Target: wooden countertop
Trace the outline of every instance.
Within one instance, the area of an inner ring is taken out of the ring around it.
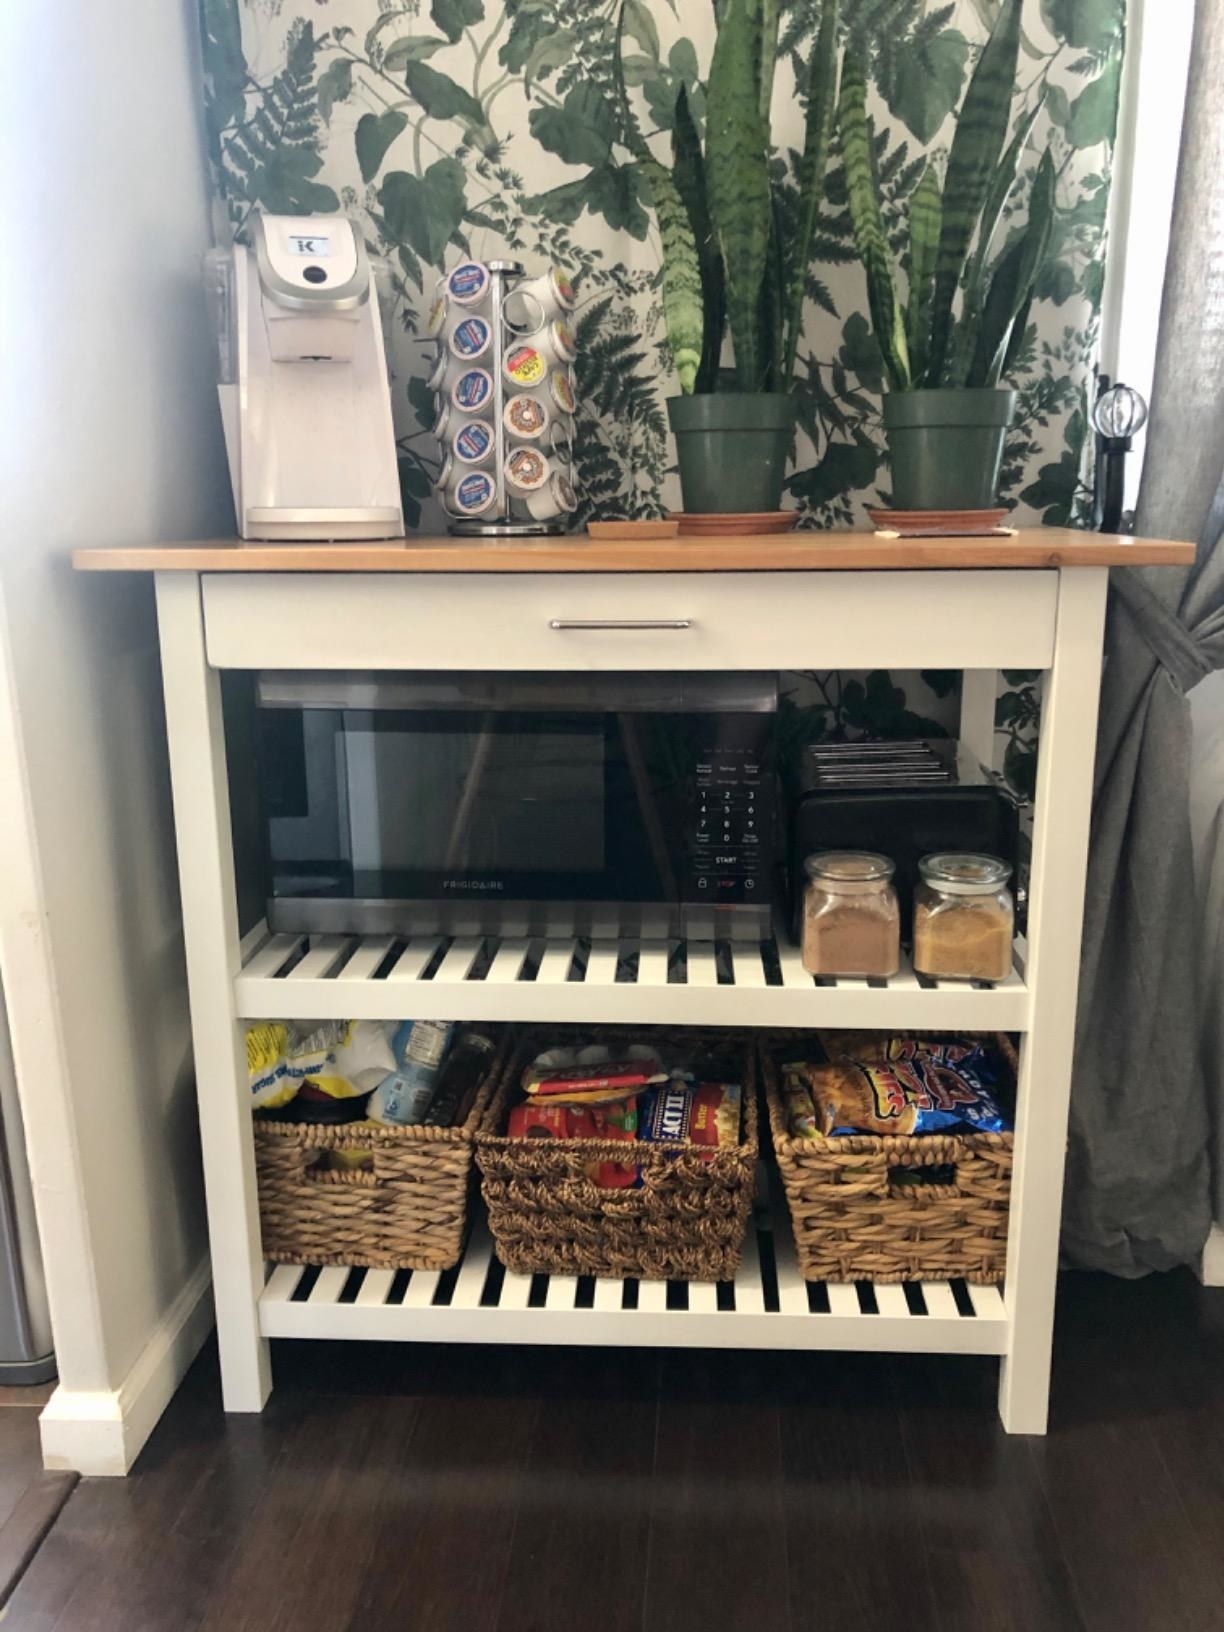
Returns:
[[[739,571],[910,570],[1190,564],[1195,556],[1194,544],[1091,533],[1072,529],[1040,528],[1019,531],[1014,537],[893,539],[869,533],[798,532],[784,535],[596,543],[585,535],[486,542],[452,537],[411,537],[402,542],[327,544],[242,544],[234,539],[178,543],[149,547],[82,549],[73,553],[73,567],[85,571],[528,573]]]

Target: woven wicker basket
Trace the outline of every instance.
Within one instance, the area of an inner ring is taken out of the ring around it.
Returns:
[[[468,1117],[461,1127],[294,1124],[254,1118],[255,1152],[264,1257],[271,1261],[301,1264],[441,1270],[453,1267],[461,1256],[474,1186],[472,1160],[476,1133],[501,1076],[506,1053],[504,1044],[481,1085]],[[372,1169],[332,1170],[321,1164],[332,1150],[371,1152]]]
[[[900,1136],[850,1135],[801,1139],[789,1135],[777,1071],[767,1043],[762,1046],[762,1067],[772,1139],[788,1202],[800,1271],[806,1280],[892,1282],[961,1278],[976,1285],[1001,1282],[1005,1266],[1014,1135],[1010,1132]],[[898,1185],[891,1178],[896,1169],[953,1169],[953,1181]],[[1002,1035],[992,1039],[1013,1073],[1017,1058],[1009,1040]]]
[[[512,1272],[709,1281],[730,1280],[739,1266],[752,1198],[758,1139],[754,1052],[745,1042],[740,1073],[743,1092],[741,1143],[698,1155],[691,1146],[675,1143],[628,1145],[613,1141],[510,1138],[503,1133],[510,1108],[518,1101],[521,1071],[541,1047],[558,1041],[556,1031],[529,1035],[490,1103],[476,1147],[483,1194],[499,1258]],[[641,1173],[640,1188],[602,1189],[587,1176],[587,1167],[597,1161],[625,1162],[630,1154]],[[660,1041],[658,1034],[636,1031],[633,1041]]]

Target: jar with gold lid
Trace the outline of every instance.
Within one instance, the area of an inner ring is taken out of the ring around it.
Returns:
[[[1008,886],[1012,867],[998,858],[980,854],[944,852],[924,856],[919,863],[920,881],[915,890],[913,958],[915,972],[931,978],[1000,982],[1012,972],[1014,925],[1014,901]]]
[[[861,851],[828,851],[807,857],[801,953],[804,970],[813,975],[853,978],[887,978],[897,973],[900,960],[900,908],[893,883],[894,863],[886,856]]]

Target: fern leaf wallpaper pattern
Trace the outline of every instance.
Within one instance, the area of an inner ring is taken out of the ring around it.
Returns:
[[[556,258],[578,281],[581,408],[577,465],[585,515],[646,515],[678,500],[663,400],[676,391],[664,342],[656,235],[645,183],[623,138],[611,64],[620,0],[201,0],[209,147],[230,228],[256,203],[281,214],[344,210],[361,221],[371,248],[389,259],[394,285],[392,364],[403,482],[410,523],[430,522],[436,457],[420,327],[438,275],[460,255],[515,255],[533,268]],[[1040,104],[1015,196],[1026,198],[1030,172],[1048,143],[1059,172],[1055,239],[1016,372],[1021,407],[1007,450],[1002,491],[1022,521],[1067,522],[1083,515],[1087,395],[1097,335],[1111,154],[1123,43],[1124,0],[1026,0],[1016,113]],[[852,526],[889,490],[879,415],[880,362],[866,316],[866,291],[853,252],[839,157],[835,151],[816,239],[798,384],[801,432],[789,488],[809,525]],[[895,250],[901,251],[903,209],[928,159],[947,151],[955,110],[1000,0],[844,0],[844,32],[869,63],[877,167]],[[673,105],[682,83],[699,126],[715,24],[706,0],[626,0],[625,75],[661,157],[667,156]],[[792,176],[803,137],[802,69],[819,16],[819,0],[784,0],[772,118],[780,179]]]

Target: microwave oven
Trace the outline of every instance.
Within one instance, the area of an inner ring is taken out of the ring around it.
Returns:
[[[275,673],[257,676],[256,746],[270,926],[274,931],[356,934],[499,934],[763,939],[770,933],[777,807],[774,742],[778,683],[776,674],[502,673]]]

